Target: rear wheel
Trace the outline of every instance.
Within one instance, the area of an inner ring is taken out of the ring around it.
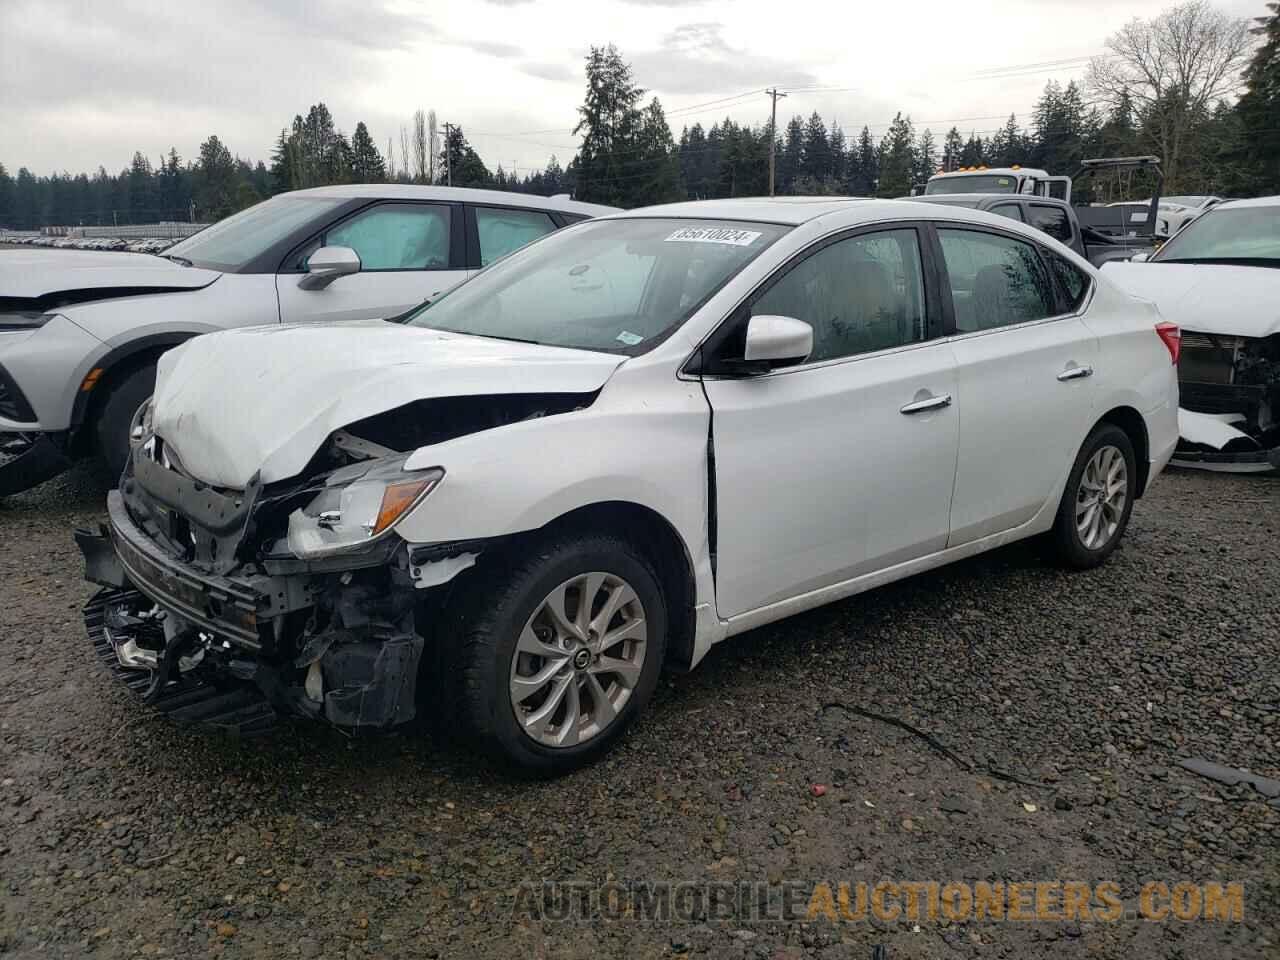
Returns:
[[[1104,423],[1095,428],[1080,450],[1064,491],[1051,536],[1057,558],[1065,565],[1078,569],[1088,569],[1101,564],[1115,550],[1127,527],[1136,493],[1136,461],[1132,444],[1127,434],[1116,425]]]
[[[655,689],[665,651],[666,609],[659,582],[647,559],[626,540],[600,535],[571,535],[549,542],[526,559],[489,572],[475,589],[463,615],[459,655],[462,684],[458,705],[469,731],[499,755],[526,770],[546,774],[567,771],[605,752],[646,704]]]
[[[133,417],[139,408],[154,392],[156,369],[154,365],[148,365],[132,372],[112,386],[100,410],[96,427],[96,448],[110,472],[113,486],[117,483],[128,459],[130,447],[129,432]]]

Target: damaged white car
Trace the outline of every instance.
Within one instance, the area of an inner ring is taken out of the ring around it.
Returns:
[[[1068,566],[1095,567],[1117,547],[1134,505],[1164,466],[1176,442],[1175,328],[1107,282],[1086,262],[1032,227],[981,212],[901,201],[715,201],[651,208],[580,224],[534,242],[403,321],[247,329],[204,336],[163,355],[154,399],[138,412],[130,460],[102,531],[78,533],[90,579],[105,586],[86,609],[87,628],[105,663],[163,712],[248,733],[287,713],[360,730],[402,724],[429,701],[449,724],[525,768],[564,770],[607,748],[650,698],[662,668],[692,669],[715,643],[750,628],[1038,533]]]
[[[1107,276],[1134,295],[1155,302],[1163,315],[1183,329],[1179,365],[1181,408],[1179,412],[1180,443],[1173,459],[1174,465],[1227,472],[1270,472],[1280,467],[1280,197],[1223,202],[1204,212],[1146,262],[1110,263],[1104,267]]]

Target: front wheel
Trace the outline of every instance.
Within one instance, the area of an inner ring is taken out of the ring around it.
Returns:
[[[113,486],[118,482],[128,459],[130,450],[130,430],[134,415],[142,404],[153,395],[157,372],[155,366],[149,365],[134,371],[112,386],[103,404],[97,421],[96,440],[97,450],[110,472]]]
[[[1136,493],[1136,461],[1132,444],[1127,434],[1116,425],[1104,423],[1094,429],[1080,450],[1061,499],[1051,537],[1056,556],[1066,566],[1078,569],[1088,569],[1100,565],[1115,550],[1127,527]]]
[[[461,711],[471,732],[501,756],[528,771],[546,774],[565,772],[605,752],[647,703],[656,686],[665,651],[667,613],[661,588],[647,558],[627,541],[607,535],[566,536],[534,549],[528,558],[489,572],[488,581],[476,587],[461,622]]]

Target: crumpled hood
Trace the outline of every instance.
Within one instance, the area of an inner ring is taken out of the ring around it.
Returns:
[[[1114,262],[1103,265],[1103,273],[1127,293],[1155,302],[1164,318],[1188,331],[1256,338],[1280,332],[1280,269],[1273,268],[1207,264]]]
[[[136,253],[43,249],[8,251],[0,260],[0,297],[37,298],[68,291],[108,291],[115,289],[136,292],[149,288],[168,289],[196,289],[209,285],[221,275],[217,272],[183,265],[157,256]]]
[[[459,335],[375,320],[336,324],[300,324],[245,328],[200,336],[164,354],[159,363],[153,415],[154,431],[175,449],[186,471],[212,486],[242,489],[259,470],[263,484],[292,477],[301,471],[332,432],[357,421],[418,400],[443,397],[550,392],[587,393],[599,389],[625,358],[615,355]]]

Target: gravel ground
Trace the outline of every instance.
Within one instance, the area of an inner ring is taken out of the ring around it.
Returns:
[[[715,650],[695,674],[665,680],[647,715],[605,762],[555,782],[521,783],[415,734],[350,741],[317,725],[285,724],[272,738],[239,744],[196,733],[152,716],[94,662],[78,614],[89,593],[69,531],[100,516],[100,481],[84,469],[0,505],[0,955],[23,957],[592,957],[869,958],[880,943],[889,959],[953,957],[1276,957],[1280,940],[1280,812],[1246,787],[1225,787],[1178,768],[1178,756],[1200,756],[1280,779],[1280,483],[1274,480],[1169,473],[1137,508],[1124,546],[1102,570],[1070,576],[1046,566],[1022,544],[752,633]],[[880,880],[1115,881],[1129,903],[1147,880],[1244,882],[1245,922],[755,922],[718,913],[684,922],[511,920],[522,882],[546,879],[800,883],[802,911],[813,884]],[[903,729],[826,703],[894,716],[936,736],[968,769]],[[992,768],[1029,782],[1027,786],[993,777]]]

